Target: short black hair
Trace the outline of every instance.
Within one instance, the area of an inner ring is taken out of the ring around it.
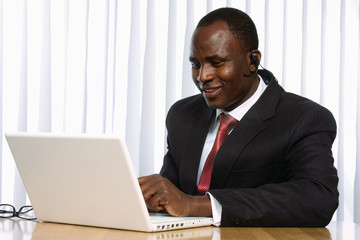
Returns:
[[[212,24],[217,21],[225,21],[227,24],[230,32],[238,39],[243,42],[243,46],[245,51],[249,51],[258,49],[258,37],[256,27],[254,23],[250,17],[244,12],[238,9],[232,8],[219,8],[209,13],[202,18],[198,23],[197,28],[208,26]]]

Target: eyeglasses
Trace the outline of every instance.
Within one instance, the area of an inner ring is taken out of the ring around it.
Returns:
[[[19,211],[16,211],[15,207],[9,204],[0,204],[0,218],[8,218],[17,217],[26,220],[36,220],[36,219],[32,206],[24,206],[19,209]]]

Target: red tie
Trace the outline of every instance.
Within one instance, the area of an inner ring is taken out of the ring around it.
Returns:
[[[229,115],[221,114],[219,115],[220,121],[220,125],[215,139],[214,144],[207,158],[200,178],[198,186],[198,190],[200,195],[204,195],[207,190],[209,189],[210,185],[212,172],[214,164],[214,161],[218,150],[229,134],[230,131],[235,127],[238,122],[236,119]]]

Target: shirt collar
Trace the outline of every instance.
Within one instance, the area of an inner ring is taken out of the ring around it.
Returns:
[[[217,120],[219,115],[222,113],[229,114],[233,117],[239,121],[242,119],[242,118],[246,113],[257,101],[265,90],[267,86],[260,75],[258,75],[260,80],[259,84],[256,91],[255,92],[252,96],[239,106],[231,111],[229,112],[226,111],[222,109],[216,109],[216,116],[215,120]]]

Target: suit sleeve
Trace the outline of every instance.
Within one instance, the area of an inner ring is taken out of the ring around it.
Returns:
[[[285,155],[285,182],[266,184],[253,188],[214,189],[209,192],[222,204],[222,217],[221,226],[298,226],[324,227],[329,223],[338,205],[338,195],[337,187],[338,181],[337,172],[333,165],[334,163],[331,150],[332,144],[336,135],[336,123],[331,113],[325,109],[320,107],[315,110],[306,112],[291,126],[292,132],[287,151]]]
[[[196,179],[202,150],[214,111],[208,108],[201,94],[177,101],[170,109],[166,118],[167,140],[167,152],[164,158],[163,165],[159,174],[167,178],[182,191],[188,194],[196,195]]]
[[[165,156],[164,155],[164,160],[163,165],[160,171],[160,175],[168,179],[176,186],[180,189],[179,179],[178,178],[179,172],[178,167],[175,162],[172,155],[172,152],[169,146],[171,145],[169,143],[168,146],[168,150]]]
[[[180,185],[179,174],[179,162],[175,161],[174,153],[176,155],[177,150],[178,146],[173,149],[173,145],[171,140],[174,136],[179,137],[178,129],[183,129],[182,124],[182,120],[179,116],[178,112],[182,112],[181,109],[183,100],[180,100],[173,105],[169,110],[166,120],[166,128],[168,133],[167,136],[167,152],[164,157],[163,161],[163,165],[160,171],[160,175],[161,175],[171,181],[177,187],[182,190]]]

